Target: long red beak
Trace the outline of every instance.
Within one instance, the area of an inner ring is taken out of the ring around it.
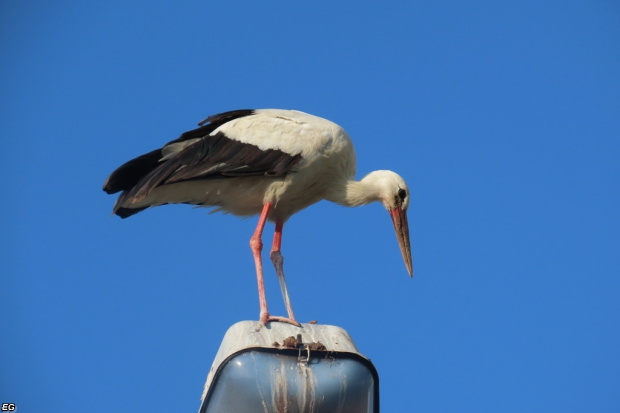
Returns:
[[[413,277],[412,259],[408,224],[406,211],[399,207],[393,209],[389,209],[389,212],[392,219],[399,245],[407,270],[410,276]]]

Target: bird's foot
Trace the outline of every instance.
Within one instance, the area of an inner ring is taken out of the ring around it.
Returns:
[[[260,319],[262,323],[266,326],[268,322],[281,322],[288,323],[295,326],[300,327],[301,327],[301,324],[293,318],[289,318],[281,316],[272,316],[268,313],[263,313],[265,314],[261,314]]]

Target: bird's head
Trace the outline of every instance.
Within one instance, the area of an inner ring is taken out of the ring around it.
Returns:
[[[362,181],[372,182],[379,200],[389,212],[394,226],[401,252],[409,275],[413,277],[413,271],[411,249],[407,216],[407,210],[409,206],[410,198],[410,192],[407,185],[402,177],[391,171],[382,170],[375,171],[366,176]]]

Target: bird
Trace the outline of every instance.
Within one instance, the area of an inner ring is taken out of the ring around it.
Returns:
[[[281,249],[283,226],[292,215],[324,199],[351,208],[379,201],[390,214],[407,272],[413,277],[412,257],[407,216],[411,195],[405,180],[395,172],[384,170],[372,171],[359,181],[355,180],[356,168],[356,154],[351,138],[342,127],[326,119],[296,110],[268,109],[242,109],[229,111],[210,116],[198,123],[198,127],[182,134],[162,147],[130,160],[114,170],[104,182],[103,189],[108,194],[120,193],[113,207],[113,213],[124,219],[150,207],[168,204],[188,204],[212,208],[212,212],[222,212],[244,217],[259,215],[258,222],[250,241],[257,277],[260,309],[259,318],[264,326],[269,322],[283,322],[300,326],[294,315],[285,279]],[[269,313],[265,295],[262,258],[262,235],[267,221],[276,223],[270,255],[278,280],[288,316],[274,316]]]

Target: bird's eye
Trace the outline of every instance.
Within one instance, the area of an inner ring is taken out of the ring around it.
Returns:
[[[398,195],[401,200],[401,201],[405,199],[407,195],[407,191],[403,189],[399,189],[398,194]]]

